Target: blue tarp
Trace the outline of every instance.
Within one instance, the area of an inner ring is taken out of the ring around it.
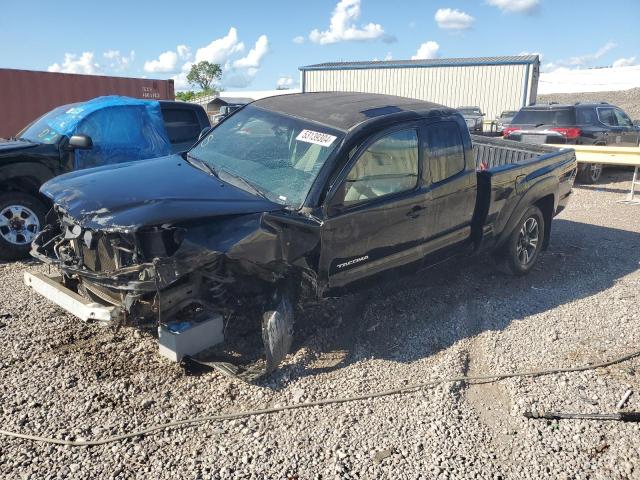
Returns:
[[[79,149],[75,151],[74,169],[80,169],[162,156],[171,154],[171,146],[165,128],[159,102],[120,96],[103,96],[73,106],[47,121],[50,127],[61,135],[69,136],[80,134],[91,136],[93,147],[85,150]]]

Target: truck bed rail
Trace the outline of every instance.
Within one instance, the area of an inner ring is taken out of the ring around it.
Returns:
[[[558,148],[542,145],[536,145],[530,144],[498,138],[490,138],[476,135],[472,135],[475,159],[477,168],[483,170],[510,164],[521,163],[546,154],[557,152]]]

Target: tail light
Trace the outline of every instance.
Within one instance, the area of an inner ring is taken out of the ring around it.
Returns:
[[[551,130],[559,133],[568,139],[574,139],[578,138],[581,134],[581,129],[577,128],[552,128]]]
[[[505,137],[516,131],[520,130],[519,128],[513,127],[505,127],[503,130],[503,136],[505,136]]]

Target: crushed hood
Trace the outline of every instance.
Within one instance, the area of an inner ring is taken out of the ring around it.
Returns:
[[[222,181],[192,166],[178,154],[155,159],[132,162],[69,173],[53,179],[43,185],[40,191],[83,227],[96,230],[133,231],[143,227],[167,224],[181,224],[203,218],[281,210],[282,206]]]

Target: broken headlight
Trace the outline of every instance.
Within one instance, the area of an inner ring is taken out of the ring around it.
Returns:
[[[175,227],[154,227],[156,228],[137,232],[137,237],[140,250],[146,261],[150,261],[155,258],[169,257],[174,254],[183,242],[185,233],[184,229]]]

